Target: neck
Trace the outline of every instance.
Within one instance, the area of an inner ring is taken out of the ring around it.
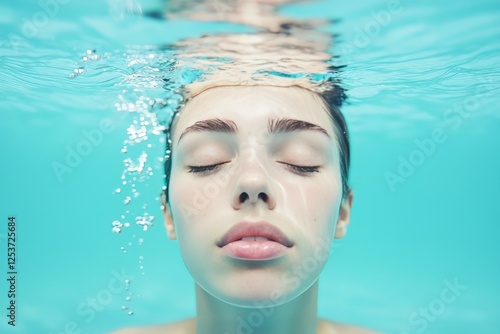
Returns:
[[[284,304],[277,306],[271,306],[260,308],[244,308],[228,304],[216,298],[208,293],[196,283],[196,303],[197,307],[196,326],[196,334],[228,334],[241,333],[264,334],[280,333],[297,334],[316,334],[318,326],[317,312],[318,280],[311,287],[299,296],[292,300]]]

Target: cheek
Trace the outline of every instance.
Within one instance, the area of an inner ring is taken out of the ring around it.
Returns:
[[[296,217],[300,217],[299,221],[304,229],[304,233],[316,239],[318,235],[328,235],[333,234],[341,201],[341,188],[339,178],[333,177],[324,177],[315,182],[305,186],[296,188],[298,190],[291,192],[287,192],[288,200],[284,200]]]
[[[339,202],[341,195],[341,185],[340,178],[326,175],[313,182],[308,182],[299,187],[294,187],[298,190],[291,193],[294,198],[294,202],[303,203],[299,205],[309,208],[306,213],[310,215],[317,212],[322,212],[323,214],[328,211]]]
[[[199,184],[187,177],[183,177],[182,173],[172,173],[170,185],[170,205],[177,238],[183,260],[189,269],[198,268],[202,265],[199,254],[208,251],[204,248],[208,245],[198,243],[198,247],[194,248],[191,246],[203,237],[205,225],[203,220],[204,214],[203,208],[204,204],[201,200],[201,196],[196,196]]]
[[[200,206],[196,203],[194,194],[196,186],[190,178],[181,177],[183,176],[179,173],[172,172],[169,187],[169,200],[173,218],[176,228],[177,234],[182,234],[182,227],[187,222],[195,220],[200,214]]]
[[[173,218],[179,242],[192,242],[198,238],[205,236],[206,230],[210,224],[211,218],[222,216],[226,214],[220,210],[225,197],[221,195],[224,190],[220,185],[211,178],[201,180],[182,172],[177,173],[173,172],[170,184],[170,193],[169,195]]]

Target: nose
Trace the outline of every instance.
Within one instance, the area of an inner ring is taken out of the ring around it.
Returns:
[[[258,206],[263,205],[270,210],[274,209],[276,202],[275,194],[271,186],[271,181],[262,166],[247,166],[242,171],[235,187],[232,201],[233,208],[237,210],[243,209],[246,206]]]

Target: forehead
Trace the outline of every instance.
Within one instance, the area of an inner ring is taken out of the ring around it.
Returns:
[[[205,91],[188,102],[179,113],[172,125],[174,132],[172,139],[175,144],[183,130],[198,121],[213,118],[219,118],[234,121],[241,130],[246,127],[267,126],[267,119],[291,118],[309,122],[324,127],[333,138],[335,136],[329,115],[319,96],[311,91],[297,87],[249,86],[227,86],[211,88]]]

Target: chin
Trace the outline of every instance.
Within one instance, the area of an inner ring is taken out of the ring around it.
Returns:
[[[265,306],[278,306],[286,303],[298,297],[305,291],[315,282],[301,281],[287,282],[282,273],[265,273],[255,271],[242,273],[238,278],[234,276],[230,277],[226,276],[225,279],[216,279],[214,285],[208,284],[199,284],[203,289],[211,295],[224,302],[231,305],[246,308],[253,308]]]

